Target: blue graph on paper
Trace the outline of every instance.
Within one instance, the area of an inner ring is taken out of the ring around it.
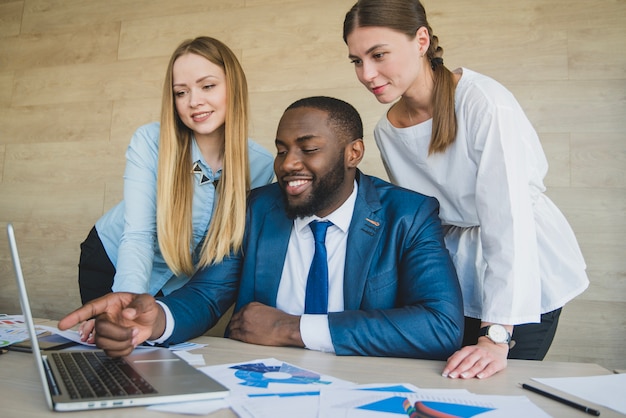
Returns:
[[[416,406],[421,413],[417,416],[435,416],[444,417],[469,418],[494,409],[494,408],[451,403],[428,401],[419,401]],[[363,405],[357,408],[365,410],[398,414],[407,416],[401,402],[406,398],[399,396],[384,399]]]
[[[267,388],[271,383],[286,384],[298,384],[302,385],[317,384],[327,385],[332,382],[322,380],[319,374],[284,363],[280,365],[271,366],[264,363],[251,363],[232,366],[231,368],[236,370],[234,376],[242,381],[239,385],[261,388]]]

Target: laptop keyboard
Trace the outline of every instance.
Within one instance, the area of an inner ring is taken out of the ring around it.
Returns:
[[[103,352],[67,352],[65,353],[51,353],[54,361],[69,392],[69,396],[73,399],[112,397],[150,393],[158,393],[155,389],[138,374],[127,362],[120,358],[110,358]]]

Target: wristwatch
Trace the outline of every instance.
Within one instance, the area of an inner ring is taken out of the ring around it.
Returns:
[[[497,344],[507,344],[507,345],[511,343],[511,335],[504,326],[497,324],[493,324],[479,329],[479,336],[486,336],[492,341]]]

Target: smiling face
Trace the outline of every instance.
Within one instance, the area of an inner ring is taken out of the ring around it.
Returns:
[[[417,36],[412,39],[405,34],[385,27],[368,26],[354,28],[346,38],[350,60],[354,64],[357,77],[362,84],[375,95],[378,101],[382,103],[391,103],[407,92],[411,88],[418,85],[420,77],[424,77],[424,59],[420,59],[422,55],[428,48],[428,33],[426,28],[419,28]],[[427,33],[425,38],[423,32]]]
[[[274,164],[274,169],[286,203],[288,216],[292,218],[316,215],[320,217],[326,216],[342,205],[352,192],[356,166],[362,157],[362,140],[349,141],[339,137],[328,120],[326,111],[308,107],[301,107],[287,110],[281,119],[277,130],[276,143],[277,153]]]
[[[176,110],[180,119],[188,128],[192,130],[198,140],[215,135],[223,136],[223,131],[225,119],[227,94],[225,74],[222,68],[203,57],[192,53],[188,53],[178,57],[174,63],[172,71],[173,82],[172,86]]]

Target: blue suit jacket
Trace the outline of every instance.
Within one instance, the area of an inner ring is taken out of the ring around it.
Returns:
[[[344,278],[344,311],[328,314],[332,341],[337,355],[362,355],[444,359],[460,347],[463,328],[462,298],[455,270],[444,242],[436,199],[421,195],[359,172],[357,178],[359,188],[348,236]],[[188,284],[178,291],[163,299],[173,314],[176,324],[171,342],[181,341],[203,334],[229,306],[240,277],[239,290],[235,311],[253,300],[274,307],[293,222],[285,214],[284,203],[279,186],[275,183],[252,191],[249,198],[246,231],[241,254],[198,272]]]

